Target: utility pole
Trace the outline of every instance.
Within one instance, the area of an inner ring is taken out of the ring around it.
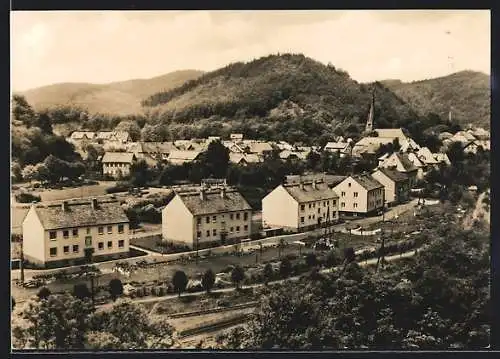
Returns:
[[[23,243],[23,239],[21,239],[20,252],[20,275],[21,285],[24,286],[25,277],[24,274],[24,256]]]

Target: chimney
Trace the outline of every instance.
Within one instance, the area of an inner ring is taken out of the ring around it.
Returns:
[[[200,198],[202,201],[205,200],[205,189],[203,188],[201,188],[199,192],[200,192]]]
[[[222,187],[220,192],[221,198],[225,199],[224,198],[226,197],[226,188],[224,187]]]
[[[92,207],[93,211],[94,210],[98,209],[98,202],[96,198],[93,198],[91,203]]]
[[[69,206],[68,201],[63,201],[62,204],[62,210],[65,212],[69,210]]]

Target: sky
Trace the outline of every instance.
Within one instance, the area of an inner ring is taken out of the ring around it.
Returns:
[[[437,77],[463,70],[474,70],[490,74],[490,12],[486,10],[434,10],[430,11],[400,10],[310,10],[306,11],[36,11],[11,11],[11,85],[14,92],[61,82],[80,82],[103,83],[158,76],[174,71],[190,69],[210,71],[237,61],[247,61],[270,54],[291,52],[303,54],[314,59],[347,71],[353,79],[362,82],[389,79],[399,79],[405,82]]]

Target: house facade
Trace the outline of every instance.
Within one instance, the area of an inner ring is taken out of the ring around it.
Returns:
[[[407,202],[410,197],[410,182],[408,176],[403,173],[394,170],[383,168],[379,168],[372,173],[372,177],[384,186],[385,194],[385,202],[389,205],[393,205]]]
[[[168,205],[162,210],[162,240],[185,244],[192,248],[204,248],[217,245],[234,243],[242,239],[249,238],[251,231],[252,210],[249,204],[237,190],[223,187],[219,188],[202,188],[196,191],[178,192]]]
[[[349,176],[333,188],[339,197],[340,204],[339,207],[339,213],[345,215],[369,215],[374,214],[383,208],[385,200],[385,191],[383,185],[369,175],[363,174],[365,175]]]
[[[126,152],[106,152],[103,156],[102,161],[103,171],[103,175],[108,175],[114,178],[118,178],[121,176],[125,177],[130,175],[131,165],[137,160],[136,156],[132,153]]]
[[[264,227],[281,227],[295,232],[299,232],[318,227],[325,223],[337,222],[338,218],[338,195],[325,183],[321,181],[304,182],[284,184],[277,187],[262,199],[262,219]]]
[[[95,199],[72,202],[65,201],[52,205],[32,205],[23,222],[23,248],[25,260],[46,267],[53,267],[91,262],[96,257],[115,259],[127,257],[129,252],[129,221],[118,201],[99,201]]]
[[[410,186],[413,187],[418,177],[417,178],[418,173],[418,169],[412,162],[409,158],[408,154],[394,153],[385,159],[378,167],[384,168],[395,169],[400,172],[405,173],[409,177],[410,181]]]

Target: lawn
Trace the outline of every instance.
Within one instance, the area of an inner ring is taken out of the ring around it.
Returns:
[[[96,185],[83,186],[75,188],[55,189],[44,190],[34,194],[40,195],[42,201],[46,202],[70,199],[75,198],[79,198],[96,197],[106,195],[106,189],[114,185],[114,182],[103,182]]]

